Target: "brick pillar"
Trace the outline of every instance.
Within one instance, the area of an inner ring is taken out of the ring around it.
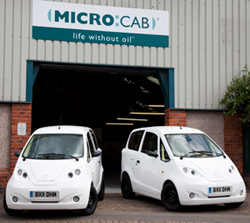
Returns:
[[[15,151],[21,151],[26,142],[31,134],[31,122],[32,104],[12,104],[12,108],[11,129],[11,139],[10,158],[9,163],[10,161],[10,167],[8,168],[0,169],[0,194],[4,192],[7,185],[7,183],[14,169],[17,159],[14,154],[15,154]],[[26,135],[22,136],[18,136],[17,133],[17,127],[18,123],[26,123]]]
[[[186,126],[186,110],[179,110],[165,109],[165,125],[168,126]]]
[[[20,153],[31,134],[31,122],[32,108],[32,104],[12,104],[12,125],[11,142],[11,146],[10,165],[10,173],[12,174],[13,171],[17,160],[17,156],[16,158],[15,154],[16,151],[19,151]],[[18,133],[18,123],[26,123],[26,135],[19,136]]]
[[[242,176],[243,176],[243,158],[242,131],[242,124],[239,118],[241,118],[241,114],[237,114],[231,117],[225,117],[224,120],[224,148],[226,153],[234,163],[237,167]]]

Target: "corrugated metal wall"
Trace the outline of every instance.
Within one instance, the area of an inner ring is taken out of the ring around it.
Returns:
[[[65,2],[100,5],[161,10],[168,10],[170,14],[170,48],[155,48],[135,46],[127,46],[81,43],[36,40],[32,40],[32,0],[0,0],[0,101],[26,101],[26,59],[62,62],[120,65],[163,67],[175,67],[175,107],[193,109],[220,109],[219,99],[223,97],[226,89],[226,85],[231,81],[232,77],[238,74],[245,64],[250,65],[250,0],[123,0],[66,0],[57,2]]]

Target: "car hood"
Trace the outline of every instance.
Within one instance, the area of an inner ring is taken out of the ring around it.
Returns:
[[[192,161],[193,165],[197,167],[197,170],[199,170],[211,178],[221,178],[225,176],[230,166],[226,160],[222,157],[218,157],[216,158],[208,158],[194,159],[196,160]]]
[[[31,171],[34,177],[37,181],[53,181],[55,180],[62,174],[69,164],[69,162],[67,161],[43,161],[45,160],[41,161],[31,162],[30,165]]]

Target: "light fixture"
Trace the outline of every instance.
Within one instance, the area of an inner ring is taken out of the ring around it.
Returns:
[[[148,107],[164,107],[164,105],[148,105]]]
[[[79,202],[80,198],[79,196],[74,196],[73,198],[74,202]]]
[[[129,118],[117,118],[117,120],[121,120],[132,121],[148,121],[148,119],[143,119]]]
[[[106,125],[134,125],[134,123],[106,123]]]
[[[134,114],[143,115],[164,115],[165,113],[151,112],[130,112],[130,114]]]

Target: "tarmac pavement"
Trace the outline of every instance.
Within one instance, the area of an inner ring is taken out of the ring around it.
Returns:
[[[76,211],[24,211],[22,215],[14,217],[6,214],[3,208],[3,203],[1,195],[0,198],[0,223],[78,223],[182,223],[186,222],[191,223],[236,223],[250,223],[250,191],[248,191],[247,197],[243,205],[238,208],[228,208],[223,205],[199,206],[185,207],[185,209],[180,212],[170,212],[165,209],[160,201],[139,195],[136,195],[134,199],[130,200],[123,198],[120,190],[120,186],[118,180],[108,181],[106,184],[105,197],[103,201],[99,201],[96,210],[93,215],[87,216],[80,216]]]

